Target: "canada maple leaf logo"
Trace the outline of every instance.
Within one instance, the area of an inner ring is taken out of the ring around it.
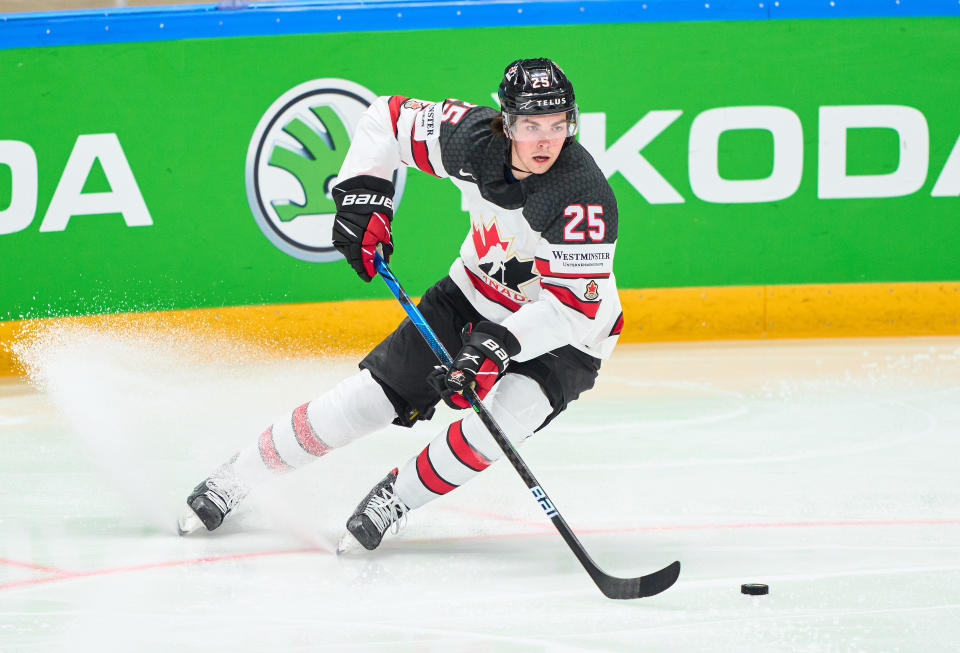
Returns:
[[[482,261],[486,258],[491,249],[498,247],[502,249],[502,258],[505,258],[510,246],[512,239],[502,240],[495,218],[491,223],[489,227],[484,227],[481,221],[481,225],[474,225],[472,229],[472,239],[479,260]]]
[[[513,291],[519,293],[524,293],[521,289],[523,285],[537,278],[534,268],[535,263],[533,259],[520,261],[517,257],[516,252],[510,253],[514,238],[503,238],[499,231],[496,217],[488,226],[484,226],[481,220],[480,225],[474,224],[472,228],[472,240],[477,256],[479,269],[492,279]]]

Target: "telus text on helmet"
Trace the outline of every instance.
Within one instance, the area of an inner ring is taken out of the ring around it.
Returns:
[[[780,201],[791,197],[798,189],[802,180],[804,153],[804,127],[796,114],[783,106],[739,106],[709,109],[697,115],[691,123],[688,141],[688,172],[691,191],[698,199],[713,203],[747,203]],[[930,163],[930,133],[925,116],[919,109],[900,105],[820,106],[817,125],[817,196],[822,199],[898,197],[918,192],[927,180]],[[683,114],[681,110],[655,110],[647,113],[619,138],[607,139],[605,113],[581,113],[580,140],[608,178],[618,172],[651,204],[684,203],[686,198],[640,153]],[[766,178],[726,180],[719,173],[719,140],[723,132],[748,129],[769,131],[773,140],[773,169]],[[898,134],[899,151],[893,148],[885,158],[898,163],[896,169],[890,173],[854,175],[847,174],[848,129],[877,128],[893,130]],[[938,197],[960,197],[960,142],[954,141],[949,157],[937,174],[930,195]]]
[[[519,105],[520,110],[528,109],[535,106],[538,107],[545,107],[566,105],[567,101],[567,98],[552,98],[548,99],[529,100],[524,102]]]

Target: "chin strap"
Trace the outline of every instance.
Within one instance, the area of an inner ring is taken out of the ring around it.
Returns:
[[[513,142],[511,138],[507,135],[507,141],[508,145],[507,150],[507,154],[508,164],[511,169],[517,171],[532,175],[540,173],[535,173],[531,171],[516,167],[513,163],[512,158],[513,152],[513,148],[512,146]]]

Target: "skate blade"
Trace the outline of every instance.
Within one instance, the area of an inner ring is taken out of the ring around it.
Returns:
[[[181,536],[189,535],[205,527],[204,526],[200,519],[193,511],[194,510],[188,508],[179,518],[177,524],[178,534]]]
[[[367,551],[362,545],[349,531],[345,531],[338,544],[336,552],[338,556],[342,555],[351,556]]]

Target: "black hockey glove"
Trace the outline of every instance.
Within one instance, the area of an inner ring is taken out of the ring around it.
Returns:
[[[375,176],[363,175],[342,181],[333,188],[332,193],[337,209],[333,227],[333,245],[345,258],[363,280],[369,282],[376,274],[374,259],[377,245],[381,244],[384,261],[388,262],[393,250],[390,225],[393,217],[393,198],[395,190],[392,182]]]
[[[484,398],[502,373],[506,370],[511,356],[515,356],[521,349],[519,341],[504,326],[487,321],[481,321],[476,326],[469,324],[464,328],[461,337],[464,344],[454,358],[452,368],[448,370],[445,366],[438,366],[427,376],[427,381],[439,394],[444,403],[455,409],[469,408],[470,404],[462,394],[463,389],[473,385],[480,400]]]

